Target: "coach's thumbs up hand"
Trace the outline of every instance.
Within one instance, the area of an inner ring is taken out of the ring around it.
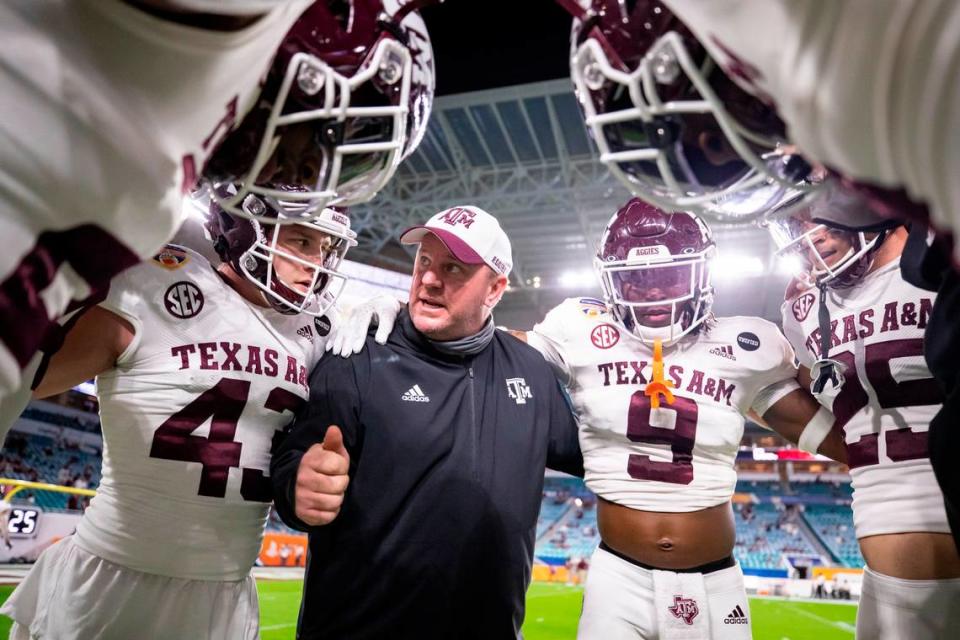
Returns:
[[[339,427],[331,425],[326,432],[323,442],[312,446],[303,456],[298,469],[295,492],[295,512],[297,517],[306,524],[313,526],[325,525],[334,520],[339,512],[348,483],[349,455],[343,443],[343,437]]]

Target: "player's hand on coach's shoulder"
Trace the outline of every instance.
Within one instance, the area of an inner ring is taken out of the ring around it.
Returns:
[[[309,526],[320,526],[328,524],[334,520],[339,512],[349,480],[349,455],[344,445],[342,434],[339,427],[331,425],[326,432],[323,442],[315,444],[308,449],[301,459],[297,473],[295,492],[295,516]]]
[[[331,334],[328,338],[325,346],[326,350],[342,357],[348,357],[361,351],[365,343],[369,327],[376,325],[378,329],[375,335],[375,341],[379,344],[386,344],[388,338],[404,305],[401,301],[390,295],[380,295],[359,304],[342,308],[333,322]]]

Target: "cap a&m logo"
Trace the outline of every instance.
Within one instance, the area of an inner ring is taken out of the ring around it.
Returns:
[[[167,311],[175,317],[182,319],[192,318],[200,313],[204,304],[204,298],[198,287],[191,282],[183,281],[172,284],[165,292],[163,298],[163,303]]]
[[[815,297],[813,293],[807,293],[794,301],[791,308],[794,316],[797,321],[801,322],[806,319],[815,302]]]
[[[692,625],[695,618],[699,613],[699,609],[695,600],[689,598],[685,598],[680,595],[674,595],[674,604],[667,608],[673,616],[684,621],[688,625]]]
[[[591,331],[590,338],[594,346],[601,349],[607,349],[612,347],[617,344],[620,338],[619,330],[611,324],[604,323],[597,326]]]
[[[476,213],[467,209],[456,207],[448,210],[441,218],[442,221],[451,226],[461,225],[469,229],[473,223]]]

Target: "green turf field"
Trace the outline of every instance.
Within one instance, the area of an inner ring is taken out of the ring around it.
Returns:
[[[750,602],[753,636],[757,640],[836,640],[853,638],[856,607],[848,604],[791,601],[775,599],[752,598]],[[579,588],[547,583],[534,583],[528,593],[526,619],[523,629],[525,640],[572,640],[576,634],[576,625],[582,602],[582,593]]]
[[[848,604],[808,602],[796,602],[774,599],[751,599],[751,611],[753,618],[753,637],[758,640],[828,640],[853,638],[856,608]],[[525,640],[572,640],[575,636],[577,619],[581,608],[582,595],[580,588],[554,584],[534,583],[528,593],[526,622],[523,629]],[[261,607],[261,630],[263,640],[293,640],[300,598],[301,581],[260,581],[258,585]],[[0,616],[0,638],[7,638],[10,623],[9,618]],[[0,601],[5,600],[14,587],[0,586]]]

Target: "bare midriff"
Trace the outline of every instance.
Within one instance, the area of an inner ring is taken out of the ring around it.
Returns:
[[[678,513],[659,512],[638,510],[607,501],[601,498],[598,502],[598,528],[604,543],[615,551],[640,563],[663,569],[687,569],[724,559],[732,554],[735,538],[735,529],[733,513],[729,502],[698,511]]]
[[[923,580],[960,578],[960,557],[952,536],[946,533],[914,532],[870,536],[859,539],[860,548],[868,567],[881,574],[900,579]]]

